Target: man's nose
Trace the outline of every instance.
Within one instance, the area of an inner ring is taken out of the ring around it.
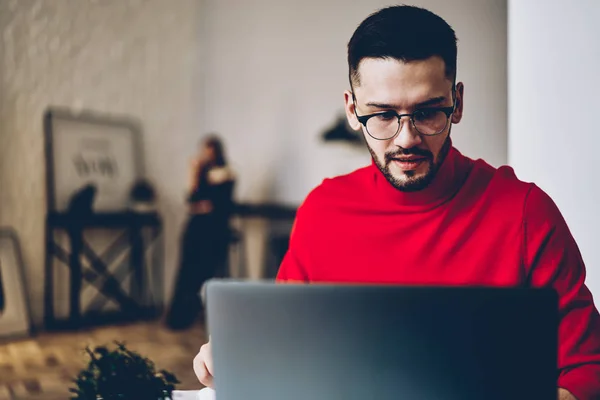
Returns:
[[[399,121],[399,131],[393,140],[395,145],[406,149],[411,148],[417,146],[422,143],[422,138],[420,134],[416,130],[411,121],[409,116],[402,116]]]

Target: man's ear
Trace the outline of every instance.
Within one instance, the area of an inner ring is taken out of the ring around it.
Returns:
[[[348,89],[344,93],[345,110],[347,119],[349,124],[352,129],[357,131],[361,129],[361,125],[356,116],[355,110],[355,106],[353,94]]]
[[[452,123],[456,124],[460,122],[462,118],[463,114],[464,96],[464,85],[461,81],[456,84],[456,93],[455,104],[456,104],[454,112],[451,119]]]

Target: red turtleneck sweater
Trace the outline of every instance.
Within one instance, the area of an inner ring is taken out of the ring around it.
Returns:
[[[577,246],[560,212],[550,197],[534,184],[519,181],[510,167],[493,168],[482,160],[473,161],[452,148],[432,184],[422,191],[409,193],[398,191],[385,178],[374,164],[344,176],[326,180],[310,193],[299,209],[291,237],[289,250],[282,263],[277,278],[279,282],[384,283],[429,285],[552,286],[559,294],[561,320],[559,330],[559,386],[568,390],[580,400],[600,399],[600,318],[589,291],[584,284],[585,267]]]

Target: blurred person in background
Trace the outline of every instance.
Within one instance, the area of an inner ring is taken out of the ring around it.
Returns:
[[[215,135],[210,135],[201,142],[198,153],[190,164],[190,179],[187,199],[189,216],[183,232],[179,269],[172,300],[166,321],[168,326],[173,329],[184,329],[192,325],[202,308],[200,290],[207,280],[214,277],[225,268],[231,234],[229,222],[233,206],[233,192],[235,181],[234,173],[228,166],[222,141]]]

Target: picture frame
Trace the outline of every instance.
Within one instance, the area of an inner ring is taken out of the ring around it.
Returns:
[[[102,114],[88,110],[76,111],[64,108],[50,107],[44,115],[44,127],[46,151],[47,212],[66,212],[73,195],[87,185],[93,185],[96,189],[92,210],[97,213],[123,212],[128,208],[131,189],[135,182],[143,178],[141,131],[140,123],[132,117]]]
[[[31,311],[27,287],[25,277],[23,258],[20,243],[16,232],[11,228],[1,227],[0,232],[0,301],[1,305],[0,310],[0,338],[29,336],[32,331]]]

